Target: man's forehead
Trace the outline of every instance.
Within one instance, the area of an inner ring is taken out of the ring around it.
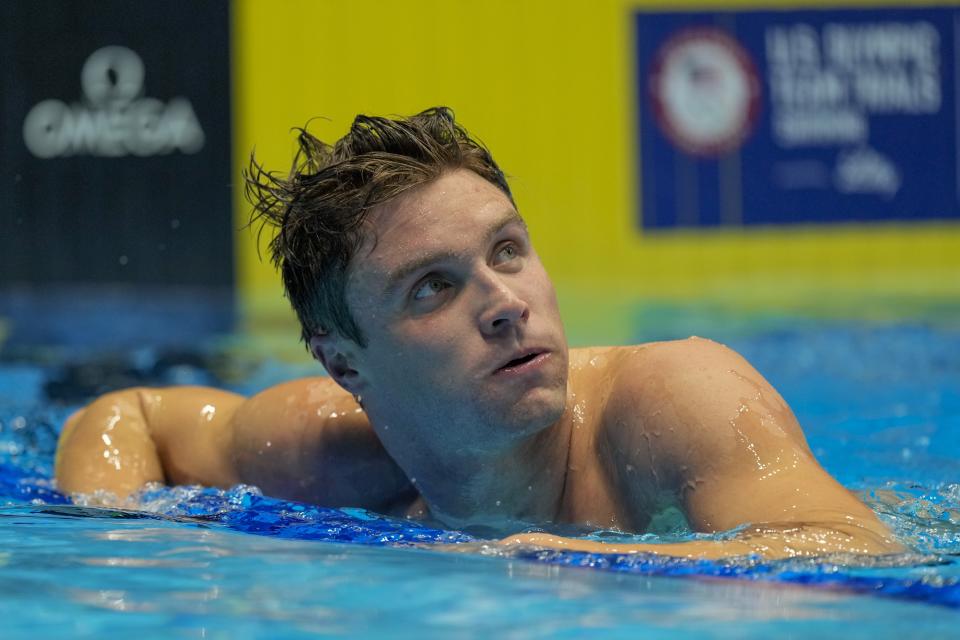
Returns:
[[[441,175],[436,179],[413,188],[371,209],[367,219],[369,224],[381,237],[392,232],[411,230],[415,233],[429,228],[446,224],[456,225],[471,221],[482,221],[509,209],[517,215],[512,202],[499,188],[475,173],[464,168]]]
[[[438,230],[425,215],[408,223],[407,227],[402,234],[394,233],[379,236],[366,245],[357,255],[353,267],[354,272],[372,285],[387,287],[394,281],[403,279],[411,273],[434,262],[465,258],[481,250],[506,228],[516,225],[526,230],[526,225],[517,211],[511,206],[470,225],[445,225],[445,232]],[[455,226],[456,232],[450,232]]]
[[[508,217],[522,225],[523,221],[510,200],[500,189],[472,171],[458,170],[409,191],[372,209],[367,218],[367,231],[362,245],[356,256],[356,263],[378,263],[406,258],[410,253],[444,250],[455,251],[459,243],[470,246],[483,236],[491,226],[501,225]]]

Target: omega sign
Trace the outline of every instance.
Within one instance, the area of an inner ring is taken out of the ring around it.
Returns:
[[[107,157],[164,155],[177,150],[191,155],[202,149],[205,137],[190,101],[182,97],[176,97],[165,103],[157,99],[143,96],[145,69],[140,56],[129,48],[118,46],[108,46],[91,53],[81,71],[83,102],[70,104],[54,99],[45,100],[35,105],[26,116],[23,126],[24,143],[31,153],[38,158],[50,158],[80,155]]]

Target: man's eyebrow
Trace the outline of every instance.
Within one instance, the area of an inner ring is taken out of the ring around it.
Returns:
[[[393,295],[402,282],[412,274],[432,264],[458,258],[462,254],[447,250],[442,250],[422,255],[404,263],[387,275],[384,291],[385,298]],[[510,209],[486,230],[481,245],[486,245],[505,228],[511,224],[519,224],[526,230],[525,222],[516,210]]]

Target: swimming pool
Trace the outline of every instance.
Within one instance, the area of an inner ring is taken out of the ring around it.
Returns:
[[[356,510],[331,510],[270,499],[249,486],[224,491],[158,487],[142,495],[135,510],[95,509],[69,503],[49,485],[56,434],[66,414],[91,394],[113,385],[189,383],[216,384],[246,392],[313,370],[312,365],[249,359],[222,345],[195,350],[145,349],[106,353],[16,355],[0,362],[0,625],[3,637],[124,634],[172,637],[298,637],[345,634],[399,637],[803,637],[842,634],[846,637],[955,637],[960,619],[960,334],[954,310],[928,322],[834,321],[760,316],[731,324],[700,322],[707,310],[639,307],[635,319],[637,341],[699,333],[720,339],[745,355],[783,394],[797,414],[819,459],[844,485],[859,492],[916,552],[869,567],[847,567],[840,558],[822,561],[690,563],[645,556],[625,557],[530,551],[504,555],[449,554],[408,546],[412,542],[471,540],[467,534],[411,524]],[[618,535],[610,532],[580,532],[593,537]]]

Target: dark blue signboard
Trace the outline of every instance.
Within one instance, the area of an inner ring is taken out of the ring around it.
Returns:
[[[960,11],[951,8],[639,13],[635,17],[638,105],[640,223],[643,229],[807,223],[960,219],[960,182],[957,42],[960,29]]]
[[[191,343],[230,328],[233,316],[233,231],[230,78],[230,6],[227,0],[140,2],[125,0],[5,0],[0,3],[0,324],[10,329],[3,346],[66,344],[87,347],[142,345],[147,340]]]
[[[112,284],[233,287],[233,229],[230,108],[229,4],[224,0],[201,2],[130,2],[126,0],[20,0],[0,2],[0,235],[0,288],[77,284]]]

